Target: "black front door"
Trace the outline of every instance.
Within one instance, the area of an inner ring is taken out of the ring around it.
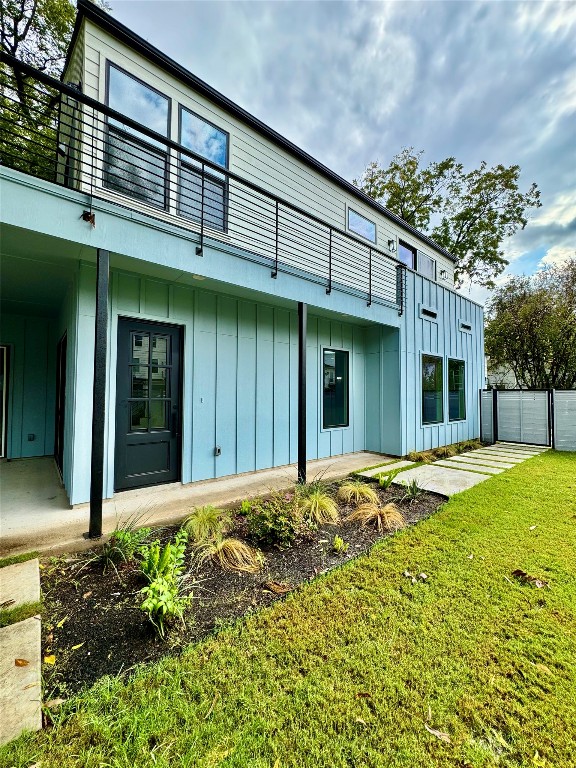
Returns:
[[[180,479],[181,385],[181,330],[177,327],[119,318],[118,331],[118,348],[116,412],[115,490],[120,490],[176,481]]]

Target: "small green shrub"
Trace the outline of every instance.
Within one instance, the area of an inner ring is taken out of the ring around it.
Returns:
[[[184,529],[180,529],[175,536],[174,542],[167,542],[163,548],[157,540],[139,548],[139,553],[141,558],[140,569],[145,578],[151,583],[160,577],[171,579],[175,581],[180,577],[184,570],[185,554],[188,538],[188,534]]]
[[[230,514],[226,511],[217,508],[211,505],[204,506],[195,508],[189,516],[183,522],[182,527],[188,534],[194,543],[211,539],[217,536],[222,536],[230,526],[231,520]]]
[[[246,515],[248,531],[251,538],[259,543],[275,546],[281,549],[289,547],[292,543],[302,523],[302,518],[299,510],[297,497],[294,493],[290,494],[283,494],[275,491],[267,500],[255,500]]]
[[[174,618],[183,619],[184,612],[192,598],[192,594],[185,596],[180,595],[180,582],[173,576],[164,576],[158,575],[145,587],[140,591],[144,596],[144,600],[141,605],[141,610],[147,614],[149,619],[161,637],[165,636],[165,623]]]
[[[380,487],[384,490],[388,490],[393,483],[400,470],[395,470],[387,474],[380,474],[378,477],[378,482]]]
[[[301,502],[301,509],[305,522],[312,525],[322,525],[328,523],[336,523],[339,519],[339,510],[335,501],[326,493],[319,489],[307,495]]]
[[[241,502],[241,506],[239,511],[241,515],[246,516],[250,511],[252,507],[252,500],[244,500]]]
[[[335,534],[332,544],[332,550],[337,554],[342,554],[346,553],[349,548],[350,544],[346,542],[339,536]]]
[[[356,503],[357,504],[362,501],[368,501],[377,502],[378,498],[376,491],[371,486],[358,479],[346,481],[340,485],[337,495],[339,500],[346,504]]]
[[[415,502],[425,491],[424,489],[419,486],[416,479],[412,479],[408,484],[404,484],[405,490],[404,494],[401,500],[403,501],[407,500],[411,503]]]

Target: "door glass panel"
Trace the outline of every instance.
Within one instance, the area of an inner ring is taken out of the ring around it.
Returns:
[[[167,429],[166,418],[166,401],[162,400],[152,400],[150,403],[150,429]]]
[[[143,398],[148,397],[148,382],[149,370],[148,366],[136,365],[131,366],[131,377],[132,381],[131,390],[131,397],[138,398]]]
[[[162,336],[153,336],[152,364],[154,366],[162,366],[168,364],[169,342],[168,337]]]
[[[132,333],[132,364],[148,364],[149,360],[149,334],[144,334]]]
[[[130,425],[131,431],[146,431],[148,428],[148,401],[142,401],[140,402],[130,402]]]
[[[156,398],[165,398],[169,396],[169,380],[170,370],[167,368],[153,368],[151,378],[151,397]]]

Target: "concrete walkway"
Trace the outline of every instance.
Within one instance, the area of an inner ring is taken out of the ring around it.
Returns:
[[[81,550],[93,546],[95,542],[84,537],[88,527],[89,505],[85,504],[70,509],[51,457],[7,462],[0,464],[0,556],[36,550],[40,552],[53,554]],[[297,465],[287,466],[183,485],[179,483],[125,491],[104,502],[103,509],[103,534],[110,534],[119,522],[132,518],[138,520],[139,526],[150,525],[157,526],[180,522],[192,507],[207,504],[226,506],[279,489],[291,487],[297,482]],[[307,462],[308,480],[319,477],[327,479],[340,478],[363,468],[393,461],[392,457],[369,452],[359,452]]]
[[[548,450],[548,448],[523,444],[495,443],[495,445],[463,453],[451,458],[443,459],[432,464],[421,466],[401,472],[395,482],[405,484],[415,480],[422,489],[450,496],[472,487],[494,475],[505,471],[530,458]]]

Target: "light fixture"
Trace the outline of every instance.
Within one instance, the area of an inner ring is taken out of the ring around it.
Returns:
[[[195,280],[202,281],[206,279],[204,276],[196,274],[192,274],[192,278]]]
[[[440,272],[440,277],[444,279],[447,278],[448,275],[447,270],[443,269],[441,269]]]
[[[395,253],[396,251],[396,241],[393,239],[389,239],[388,242],[388,248],[391,253]]]

